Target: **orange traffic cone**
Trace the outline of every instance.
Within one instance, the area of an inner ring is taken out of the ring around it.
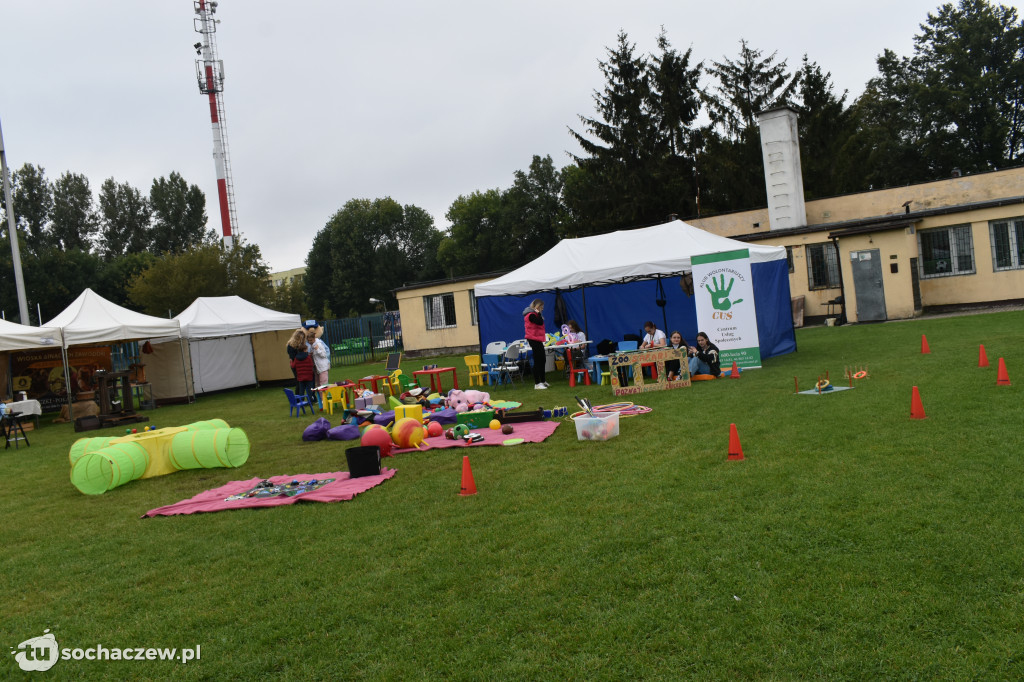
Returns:
[[[926,417],[919,393],[918,387],[914,386],[912,390],[911,415],[910,415],[912,419],[925,419]]]
[[[730,426],[730,430],[728,454],[728,460],[744,460],[744,457],[736,426],[733,422]]]
[[[730,378],[735,379],[740,379],[740,371],[736,361],[734,361],[731,368],[730,374]]]
[[[1001,356],[998,363],[997,385],[1011,385],[1004,360]]]
[[[468,496],[477,494],[477,490],[471,469],[469,458],[469,456],[463,456],[463,464],[460,496]]]
[[[922,334],[921,343],[921,354],[930,354],[930,349],[925,335]]]
[[[984,345],[980,344],[979,352],[979,356],[978,367],[988,367],[989,363],[985,349]]]

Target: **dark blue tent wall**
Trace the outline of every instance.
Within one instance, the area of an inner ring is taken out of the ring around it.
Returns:
[[[600,286],[590,286],[561,293],[571,319],[575,319],[587,334],[587,338],[597,342],[605,338],[620,342],[625,334],[643,335],[643,323],[649,320],[665,332],[680,331],[691,345],[698,331],[694,299],[681,290],[679,277],[661,278],[666,302],[664,313],[655,301],[660,298],[656,279]],[[761,357],[766,358],[796,351],[796,345],[791,312],[788,265],[785,259],[763,263],[751,263]],[[537,297],[545,302],[545,326],[548,332],[556,331],[554,323],[555,291],[549,291],[530,295],[477,297],[477,304],[481,350],[491,341],[499,340],[508,342],[524,337],[523,311]]]

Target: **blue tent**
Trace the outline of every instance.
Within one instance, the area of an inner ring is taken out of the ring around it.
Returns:
[[[680,280],[691,270],[690,256],[749,249],[761,358],[768,358],[797,350],[791,312],[788,264],[784,247],[750,244],[714,235],[677,220],[660,225],[576,239],[565,239],[530,263],[503,276],[475,287],[481,348],[493,340],[510,341],[524,337],[523,311],[537,297],[545,302],[545,323],[549,332],[568,319],[575,319],[591,340],[621,341],[625,334],[643,335],[643,323],[649,320],[668,333],[679,330],[691,345],[698,331],[694,298],[685,292]]]

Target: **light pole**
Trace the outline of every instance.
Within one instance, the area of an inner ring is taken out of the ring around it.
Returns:
[[[0,127],[0,174],[2,174],[2,182],[6,206],[10,243],[11,241],[12,259],[19,305],[20,323],[26,325],[30,324],[26,294],[24,285],[21,260],[15,221],[12,196],[2,134],[2,127]],[[43,323],[40,318],[39,324]]]
[[[375,304],[377,312],[386,312],[386,308],[385,304],[383,300],[372,297],[370,297],[369,300],[370,303]]]

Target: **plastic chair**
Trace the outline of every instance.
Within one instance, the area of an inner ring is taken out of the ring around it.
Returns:
[[[570,348],[565,354],[570,387],[575,387],[577,382],[577,376],[582,374],[585,385],[591,385],[591,380],[590,371],[584,367],[576,367],[574,363],[574,353]]]
[[[289,411],[289,416],[292,416],[292,412],[295,412],[294,416],[298,418],[300,411],[304,416],[306,407],[309,407],[312,415],[313,411],[312,404],[310,404],[307,396],[303,395],[296,396],[292,390],[288,389],[283,389],[284,392],[289,401],[290,408]]]
[[[493,353],[483,355],[481,368],[486,370],[488,385],[494,384],[499,385],[502,383],[501,378],[501,354],[494,354]]]
[[[339,405],[341,410],[348,409],[348,398],[345,386],[339,386],[335,385],[330,387],[323,392],[323,401],[324,411],[330,414],[334,414],[335,405]]]
[[[481,355],[469,355],[464,357],[464,361],[467,367],[469,378],[469,386],[472,387],[475,381],[478,386],[484,386],[484,378],[488,376],[487,372],[481,369]]]
[[[415,388],[419,388],[419,384],[409,375],[404,374],[402,370],[398,369],[393,372],[387,377],[385,384],[392,397],[397,398],[403,393]]]
[[[485,354],[490,354],[501,355],[505,350],[508,344],[503,341],[494,341],[489,343],[488,343],[485,349]]]
[[[633,351],[638,350],[639,345],[637,341],[633,340],[623,340],[618,343],[617,350],[620,351]],[[624,370],[626,376],[625,378],[630,380],[633,378],[632,365],[627,365]],[[619,377],[621,383],[624,376],[620,373]]]
[[[500,363],[500,381],[504,381],[507,379],[510,384],[514,383],[513,380],[515,376],[519,376],[521,383],[524,383],[520,358],[520,347],[517,345],[511,345],[507,347]]]

